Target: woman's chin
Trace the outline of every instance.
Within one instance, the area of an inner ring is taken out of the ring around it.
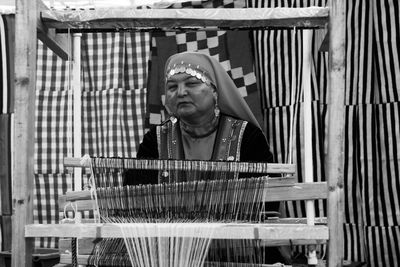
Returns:
[[[196,110],[190,107],[185,107],[183,108],[179,108],[177,111],[177,115],[181,118],[185,118],[185,117],[187,118],[193,116],[194,114],[195,116]]]

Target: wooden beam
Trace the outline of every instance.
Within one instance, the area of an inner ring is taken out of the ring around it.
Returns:
[[[276,264],[249,264],[230,262],[204,262],[204,267],[226,266],[233,267],[241,267],[245,266],[260,267],[277,267],[275,266],[284,267],[292,267],[292,265]],[[63,264],[68,264],[69,267],[72,262],[72,256],[69,254],[61,254],[60,257],[60,263]],[[89,263],[89,255],[78,255],[77,257],[77,261],[78,265],[88,265]],[[60,266],[53,266],[56,267],[62,267]],[[117,258],[117,255],[113,257]],[[118,262],[118,260],[115,261]]]
[[[262,173],[262,171],[266,169],[267,174],[275,173],[284,174],[296,174],[296,164],[267,163],[263,162],[250,162],[208,161],[207,164],[209,168],[215,167],[219,170],[228,171],[238,171],[234,166],[238,167],[240,164],[246,172]],[[198,167],[202,161],[198,160],[172,160],[164,159],[160,160],[156,159],[132,159],[114,158],[110,160],[109,167],[117,168],[125,166],[130,166],[130,164],[136,164],[144,169],[160,170],[160,163],[163,166],[168,166],[168,170],[185,170],[185,162],[190,163],[193,168]],[[90,162],[89,158],[64,158],[64,167],[90,167]],[[206,170],[207,166],[202,166],[202,170]],[[168,162],[174,163],[170,165]]]
[[[305,183],[281,184],[267,184],[264,190],[263,201],[267,202],[286,201],[309,200],[326,199],[328,194],[327,189],[327,182],[316,182],[314,183]],[[91,191],[76,191],[74,192],[69,192],[65,195],[59,197],[59,204],[60,210],[70,211],[77,210],[79,211],[92,210],[95,204],[94,200],[91,199]]]
[[[204,237],[209,236],[216,239],[255,239],[272,240],[293,239],[316,240],[327,240],[329,235],[327,226],[323,225],[317,225],[311,226],[303,224],[272,224],[216,223],[144,223],[142,224],[129,224],[129,227],[133,227],[137,231],[138,237],[154,237],[158,236],[171,237]],[[56,225],[52,224],[33,224],[25,226],[25,235],[28,237],[65,237],[88,238],[122,238],[121,224],[60,224]],[[122,224],[125,228],[128,224]]]
[[[55,29],[50,29],[42,23],[41,17],[41,13],[45,10],[49,10],[45,4],[40,0],[38,0],[37,13],[37,38],[40,40],[57,55],[62,59],[66,60],[70,59],[69,51],[68,36],[67,34],[57,34]]]
[[[25,225],[33,222],[33,199],[34,169],[35,103],[36,69],[36,53],[37,43],[36,26],[37,20],[36,5],[36,1],[26,0],[16,0],[15,32],[18,39],[15,43],[15,91],[14,150],[13,193],[12,197],[14,212],[13,211],[12,258],[12,267],[28,266],[32,266],[33,239],[25,239],[24,232]]]
[[[148,9],[123,8],[84,10],[55,10],[42,12],[42,19],[47,27],[62,30],[71,29],[79,31],[113,29],[131,29],[142,30],[159,29],[168,30],[189,28],[190,29],[203,29],[209,27],[216,29],[218,28],[233,29],[266,28],[274,27],[291,28],[295,27],[300,28],[322,28],[326,26],[328,19],[329,12],[328,8],[322,7],[309,7],[305,8],[246,8],[224,9]]]
[[[292,267],[292,265],[276,264],[249,264],[230,262],[204,262],[204,267],[226,266],[233,267],[241,267],[245,266],[260,267],[277,267],[275,266],[284,267]],[[72,256],[69,254],[61,254],[60,257],[60,264],[65,264],[69,266],[72,262]],[[89,255],[78,255],[77,257],[77,261],[78,265],[87,265],[90,263],[89,260]],[[113,256],[117,259],[116,262],[118,262],[118,256]],[[56,267],[62,267],[60,266],[53,266]]]
[[[327,177],[329,189],[328,198],[328,216],[329,230],[331,238],[328,243],[328,266],[332,267],[337,266],[343,266],[344,252],[344,235],[343,231],[344,213],[344,130],[345,107],[344,105],[345,83],[345,53],[346,49],[345,45],[346,25],[345,0],[337,0],[335,1],[330,1],[330,8],[329,39],[330,43],[329,48],[329,87],[328,114],[329,118],[328,127],[328,143],[326,164],[327,168]]]

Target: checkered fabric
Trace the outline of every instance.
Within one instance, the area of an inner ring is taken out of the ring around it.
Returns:
[[[33,213],[34,223],[47,224],[53,224],[58,223],[64,216],[62,207],[59,207],[58,202],[58,197],[63,194],[68,190],[72,191],[72,181],[73,179],[70,174],[35,174],[34,203],[34,208]],[[58,247],[58,239],[52,238],[37,238],[35,241],[35,246],[40,247]]]
[[[203,1],[200,0],[196,1],[190,1],[172,4],[171,8],[183,8],[187,7],[194,8],[241,8],[246,6],[246,1],[244,0],[215,0]]]
[[[34,167],[35,173],[64,173],[63,159],[68,155],[68,151],[72,149],[72,144],[67,141],[67,131],[73,129],[68,126],[68,90],[56,91],[42,91],[36,91],[36,113],[35,128],[36,128],[34,157],[35,161]]]
[[[195,51],[210,55],[219,61],[230,76],[249,105],[261,125],[262,121],[262,116],[255,74],[253,70],[253,64],[250,39],[248,31],[196,31],[198,32],[178,33],[167,33],[163,36],[153,37],[151,76],[159,78],[149,81],[149,124],[157,124],[166,119],[166,112],[163,106],[164,93],[163,66],[167,58],[176,52]]]
[[[135,157],[136,149],[144,134],[144,119],[146,103],[147,69],[150,45],[150,38],[148,33],[107,33],[85,34],[82,38],[82,88],[82,154],[90,154],[94,156],[121,157]],[[57,204],[58,196],[74,186],[71,175],[63,165],[63,158],[72,155],[73,141],[68,137],[72,136],[72,97],[69,93],[71,88],[72,70],[68,63],[63,61],[39,41],[38,46],[37,69],[35,163],[35,201],[34,220],[38,223],[55,223],[60,219],[59,208]],[[48,238],[36,240],[36,246],[53,247],[57,246],[57,239]],[[87,180],[87,175],[83,174],[83,185]]]
[[[82,36],[82,82],[84,91],[95,91],[119,88],[128,90],[146,88],[146,83],[149,54],[149,46],[150,38],[149,33],[133,32],[114,32],[110,33],[89,33]]]
[[[146,89],[126,90],[119,88],[90,92],[84,92],[82,104],[83,118],[82,133],[83,131],[82,149],[84,154],[88,154],[93,156],[114,157],[136,157],[136,150],[144,135],[144,125]]]

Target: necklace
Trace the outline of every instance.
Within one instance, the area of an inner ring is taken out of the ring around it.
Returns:
[[[214,116],[214,117],[211,121],[201,125],[196,126],[192,126],[185,123],[181,120],[180,121],[181,129],[189,135],[190,137],[195,138],[202,138],[208,136],[213,133],[217,129],[219,120],[219,116]]]

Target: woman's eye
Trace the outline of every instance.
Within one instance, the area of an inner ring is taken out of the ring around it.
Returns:
[[[177,85],[168,85],[167,87],[168,91],[175,91],[177,89]]]
[[[194,87],[199,85],[199,82],[195,81],[190,81],[186,83],[186,86],[190,87]]]

